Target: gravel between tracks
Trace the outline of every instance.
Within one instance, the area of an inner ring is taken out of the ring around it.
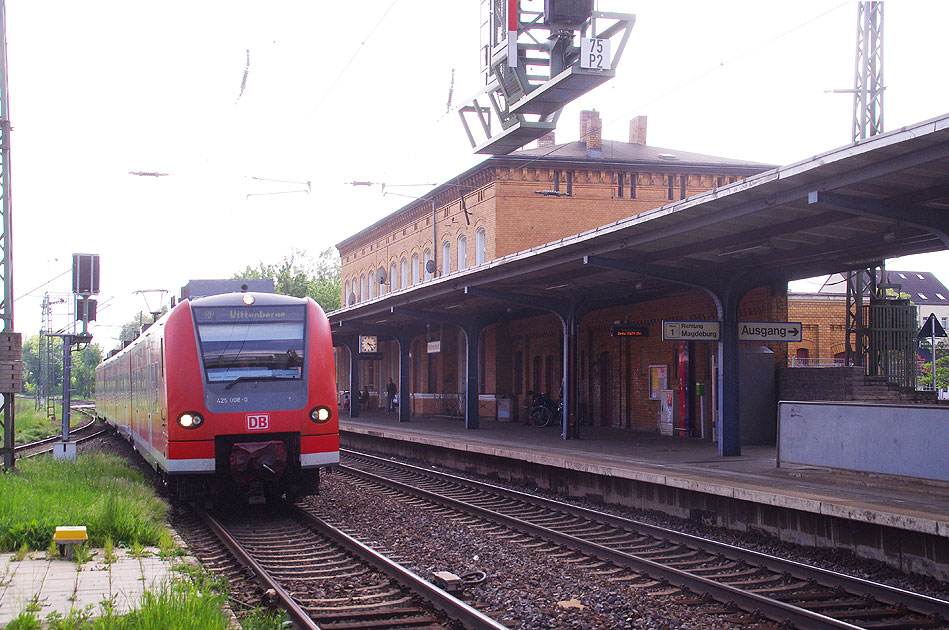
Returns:
[[[754,531],[743,532],[705,524],[697,521],[682,519],[656,511],[647,511],[560,495],[535,488],[528,488],[496,479],[491,479],[417,461],[406,460],[402,461],[426,468],[552,499],[571,503],[575,505],[701,537],[707,538],[768,554],[916,592],[949,601],[949,584],[926,576],[905,574],[882,562],[859,557],[847,550],[808,547],[782,541],[767,533]]]
[[[480,584],[467,587],[464,599],[490,611],[501,612],[497,619],[510,627],[525,630],[556,628],[584,630],[629,629],[657,630],[717,628],[759,630],[778,627],[768,621],[749,623],[749,618],[729,620],[729,615],[702,614],[696,606],[685,604],[662,588],[644,589],[610,581],[605,577],[531,548],[517,547],[433,512],[398,501],[381,492],[371,491],[339,475],[322,476],[321,495],[307,500],[308,507],[349,531],[368,544],[395,553],[406,566],[428,580],[434,571],[448,570],[460,575],[483,570],[488,578]],[[770,536],[728,531],[652,513],[573,501],[577,504],[794,559],[946,598],[947,586],[929,579],[903,575],[879,563],[859,559],[848,553],[799,547],[777,541]],[[151,469],[121,438],[106,436],[80,446],[82,450],[106,451],[129,458],[132,464],[149,476]],[[584,608],[563,608],[557,603],[577,599]]]
[[[413,571],[429,580],[434,571],[445,570],[461,575],[482,570],[488,575],[483,583],[466,589],[465,599],[471,603],[484,603],[491,611],[504,611],[497,619],[512,628],[526,629],[555,628],[587,630],[601,630],[621,628],[656,629],[744,628],[749,629],[775,628],[771,623],[730,623],[725,615],[698,615],[695,607],[680,603],[666,592],[676,589],[659,587],[645,589],[609,580],[594,571],[575,566],[533,549],[514,546],[427,510],[409,505],[354,483],[340,475],[325,475],[322,480],[320,496],[306,500],[309,507],[329,520],[338,523],[367,544],[390,550]],[[584,608],[565,608],[557,603],[577,599]]]

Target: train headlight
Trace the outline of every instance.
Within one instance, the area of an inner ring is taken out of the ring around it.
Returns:
[[[179,415],[177,422],[182,428],[188,429],[192,429],[200,427],[203,424],[204,420],[200,414],[192,412],[186,412]]]
[[[320,424],[328,422],[331,418],[331,413],[328,407],[322,406],[317,406],[310,411],[310,419],[315,422]]]

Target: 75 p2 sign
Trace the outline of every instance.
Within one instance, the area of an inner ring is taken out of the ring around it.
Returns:
[[[581,38],[580,55],[580,66],[582,69],[603,70],[611,70],[610,39],[588,38]]]

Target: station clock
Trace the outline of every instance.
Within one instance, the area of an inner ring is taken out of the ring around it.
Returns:
[[[378,340],[376,335],[361,335],[359,338],[359,353],[374,353],[378,352]]]

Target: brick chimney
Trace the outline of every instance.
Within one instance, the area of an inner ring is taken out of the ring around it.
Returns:
[[[629,142],[632,143],[646,144],[647,130],[647,116],[637,116],[630,121],[629,136]]]
[[[551,131],[541,137],[537,139],[537,147],[541,148],[553,146],[555,143],[555,131]]]
[[[582,110],[580,117],[580,141],[586,143],[587,157],[602,157],[602,123],[600,119],[599,114],[596,110]]]

